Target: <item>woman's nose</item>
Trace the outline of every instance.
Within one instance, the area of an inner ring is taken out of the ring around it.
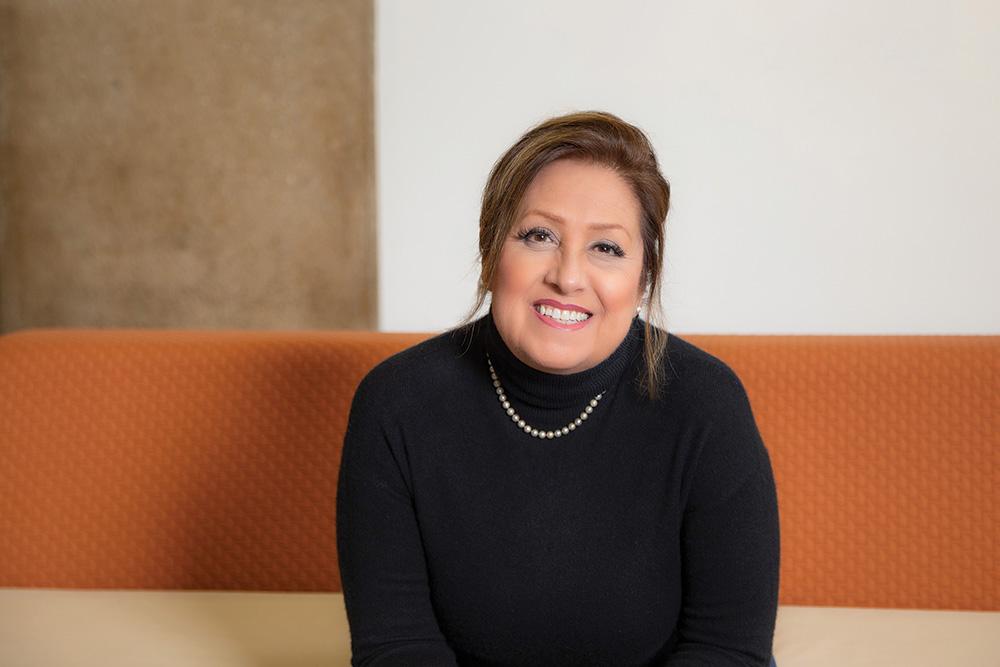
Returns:
[[[553,255],[552,262],[547,277],[548,282],[563,293],[572,292],[580,288],[583,282],[583,272],[581,262],[573,253],[559,252]]]

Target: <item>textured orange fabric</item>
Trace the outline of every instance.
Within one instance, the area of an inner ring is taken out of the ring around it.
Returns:
[[[691,341],[728,362],[743,379],[774,466],[782,525],[781,600],[783,604],[1000,610],[1000,337],[754,336],[690,336]]]
[[[350,400],[361,377],[379,360],[426,336],[352,333],[286,333],[87,331],[26,331],[0,337],[0,585],[79,588],[339,590],[334,519],[337,469]]]
[[[228,332],[36,331],[0,336],[0,585],[41,587],[290,590],[339,590],[334,538],[336,471],[350,397],[364,373],[382,358],[425,337],[417,334]],[[1000,610],[1000,337],[688,336],[691,341],[726,360],[744,380],[775,469],[782,522],[782,603],[789,604]]]

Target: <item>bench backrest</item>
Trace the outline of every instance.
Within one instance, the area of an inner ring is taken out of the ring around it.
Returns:
[[[339,590],[334,527],[337,468],[350,399],[360,379],[377,361],[426,337],[422,334],[50,330],[21,332],[0,337],[0,586],[315,591]],[[782,521],[782,602],[788,604],[1000,610],[1000,337],[688,336],[689,340],[727,361],[744,381],[775,467]]]

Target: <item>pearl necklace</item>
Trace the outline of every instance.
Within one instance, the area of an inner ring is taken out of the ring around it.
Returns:
[[[499,380],[488,354],[487,359],[491,378],[500,403],[508,415],[517,427],[533,437],[550,439],[562,437],[573,431],[585,421],[597,406],[604,393],[600,393],[593,398],[576,419],[560,429],[546,431],[534,428],[522,419],[511,405]]]

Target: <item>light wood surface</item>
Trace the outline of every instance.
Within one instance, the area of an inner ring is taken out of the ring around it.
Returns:
[[[136,667],[335,667],[349,665],[350,649],[346,617],[341,594],[156,591],[81,591],[0,588],[0,665],[7,667],[107,667],[117,665]],[[1000,612],[973,612],[782,606],[780,610],[774,648],[779,667],[915,667],[949,665],[993,667],[1000,665]]]

